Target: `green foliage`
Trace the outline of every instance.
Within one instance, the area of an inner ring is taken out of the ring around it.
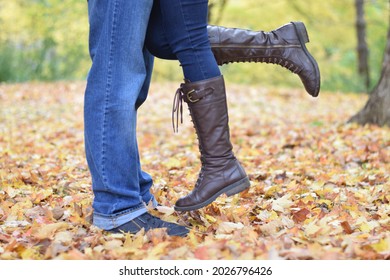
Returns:
[[[36,0],[32,1],[22,0],[16,0],[10,1],[0,0],[0,22],[2,29],[0,36],[0,81],[52,80],[81,78],[85,74],[88,64],[87,45],[88,41],[87,34],[88,27],[87,20],[86,1],[72,0],[63,1],[55,0]]]
[[[90,59],[88,53],[88,34],[87,1],[73,0],[62,1],[58,0],[0,0],[0,81],[56,80],[61,79],[84,79],[90,65]],[[211,23],[227,26],[269,31],[274,29],[287,22],[299,20],[306,23],[311,41],[307,46],[319,63],[322,75],[322,89],[334,91],[365,91],[364,81],[357,75],[356,52],[355,9],[353,0],[337,1],[339,0],[314,1],[296,0],[292,1],[284,0],[277,1],[259,0],[212,0],[213,7]],[[370,50],[370,66],[372,87],[379,78],[388,25],[389,5],[387,0],[366,0],[367,39]],[[260,84],[265,86],[302,87],[298,78],[279,66],[260,64],[231,64],[221,68],[230,82]],[[181,81],[183,76],[178,61],[163,61],[156,58],[154,76],[154,80],[168,80]],[[223,1],[227,2],[226,6],[221,5]]]

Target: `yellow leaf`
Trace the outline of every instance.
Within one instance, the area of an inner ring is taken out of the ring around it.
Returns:
[[[266,188],[264,188],[266,198],[267,197],[271,197],[277,192],[280,190],[280,186],[276,185],[271,186]]]
[[[27,209],[31,209],[33,205],[31,201],[26,199],[26,200],[18,202],[13,206],[12,205],[10,216],[14,216],[18,218],[18,219],[22,219],[23,217],[23,215],[26,210]]]
[[[224,222],[222,222],[219,226],[217,230],[217,234],[227,234],[231,233],[235,230],[239,230],[245,227],[244,226],[242,223]]]
[[[273,201],[272,204],[272,209],[276,211],[283,212],[290,207],[293,203],[290,199],[290,195],[288,194],[280,198]]]
[[[171,157],[170,159],[169,157],[169,160],[163,163],[165,167],[169,170],[176,169],[182,167],[181,161],[176,158]]]
[[[146,259],[158,259],[158,256],[166,255],[165,251],[167,246],[169,246],[170,242],[166,241],[165,242],[161,242],[157,244],[158,245],[152,247],[152,248],[148,253],[148,258]]]
[[[68,227],[68,223],[64,222],[61,222],[57,223],[42,225],[37,225],[33,228],[32,232],[32,236],[39,239],[52,238],[57,231],[67,229]]]
[[[333,204],[332,201],[331,201],[327,199],[320,199],[318,200],[317,201],[317,205],[322,208],[327,208],[329,210],[331,209]]]
[[[171,256],[175,258],[176,259],[181,258],[190,251],[188,247],[184,246],[180,246],[182,247],[179,247],[170,251],[169,254]]]
[[[122,241],[117,239],[115,239],[105,242],[104,247],[107,250],[113,250],[118,249],[122,247],[123,243]]]
[[[368,223],[362,223],[359,225],[359,229],[363,232],[370,232],[371,230],[371,229]]]
[[[385,238],[387,239],[382,239],[377,243],[371,245],[371,246],[375,251],[379,253],[384,252],[390,251],[390,237]]]
[[[321,228],[318,226],[313,222],[311,223],[306,226],[305,227],[305,234],[309,236],[316,234]]]
[[[37,247],[33,247],[31,248],[27,248],[21,252],[21,255],[22,259],[27,260],[38,259],[42,259],[42,257],[39,252]]]
[[[207,220],[211,223],[214,223],[218,220],[214,217],[206,214],[205,216]]]
[[[145,237],[145,231],[146,230],[142,229],[134,236],[133,236],[130,234],[126,234],[126,239],[124,243],[124,247],[129,247],[137,249],[141,248],[144,243]]]
[[[272,211],[262,210],[256,217],[260,220],[266,222],[272,221],[278,219],[280,219],[279,218],[278,214],[274,211]]]
[[[175,210],[173,209],[175,208],[164,206],[158,206],[156,207],[158,211],[164,214],[169,215],[173,214]]]
[[[281,218],[282,223],[285,227],[290,228],[294,227],[295,224],[293,220],[285,216],[282,216],[282,220]]]
[[[63,244],[70,244],[72,242],[73,238],[73,236],[71,232],[67,231],[61,231],[63,232],[58,232],[55,236],[54,242],[62,243]]]

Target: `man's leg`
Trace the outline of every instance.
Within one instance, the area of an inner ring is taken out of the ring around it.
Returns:
[[[87,160],[91,172],[94,196],[93,206],[94,210],[93,220],[95,225],[106,230],[125,231],[136,232],[143,227],[147,229],[159,227],[167,227],[170,234],[179,235],[187,230],[183,227],[164,222],[148,214],[141,195],[140,180],[141,173],[139,159],[136,136],[137,109],[142,103],[146,96],[150,71],[145,60],[148,55],[144,48],[144,42],[145,34],[153,1],[149,0],[140,1],[136,0],[90,0],[88,4],[90,27],[90,52],[92,60],[92,66],[89,74],[85,96],[85,140]]]
[[[153,183],[152,177],[146,172],[142,170],[138,151],[137,149],[138,161],[137,159],[138,165],[138,172],[140,188],[140,194],[144,203],[148,206],[151,202],[153,207],[156,207],[158,204],[156,200],[152,194],[151,195],[150,188],[152,187]],[[154,58],[148,51],[144,50],[144,57],[147,74],[144,84],[138,97],[136,103],[136,110],[146,101],[148,95],[150,82],[151,82],[151,78],[153,67],[153,62]]]

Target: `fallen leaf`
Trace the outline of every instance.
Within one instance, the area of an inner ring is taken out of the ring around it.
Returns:
[[[221,223],[220,223],[216,232],[218,234],[227,234],[231,233],[236,230],[240,230],[244,228],[244,225],[241,223],[223,222]]]
[[[345,233],[350,234],[354,232],[351,227],[349,223],[346,221],[342,221],[340,225],[341,225]]]
[[[272,202],[272,209],[279,212],[284,212],[288,210],[288,208],[292,206],[294,201],[290,200],[290,196],[291,195],[287,194],[282,197],[277,199]]]
[[[36,238],[38,239],[42,239],[49,238],[49,239],[53,238],[56,232],[58,231],[67,229],[69,227],[68,223],[64,222],[59,222],[57,223],[50,224],[36,225],[33,227],[31,235]]]

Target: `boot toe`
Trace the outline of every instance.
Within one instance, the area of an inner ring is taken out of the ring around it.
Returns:
[[[320,89],[320,78],[319,74],[314,74],[310,80],[309,78],[303,79],[301,78],[302,81],[306,90],[311,96],[316,97],[319,95]],[[312,74],[315,73],[313,70]]]
[[[175,210],[177,210],[181,211],[183,209],[187,209],[193,206],[194,204],[194,199],[191,198],[190,195],[188,195],[184,197],[178,199],[174,206]]]

